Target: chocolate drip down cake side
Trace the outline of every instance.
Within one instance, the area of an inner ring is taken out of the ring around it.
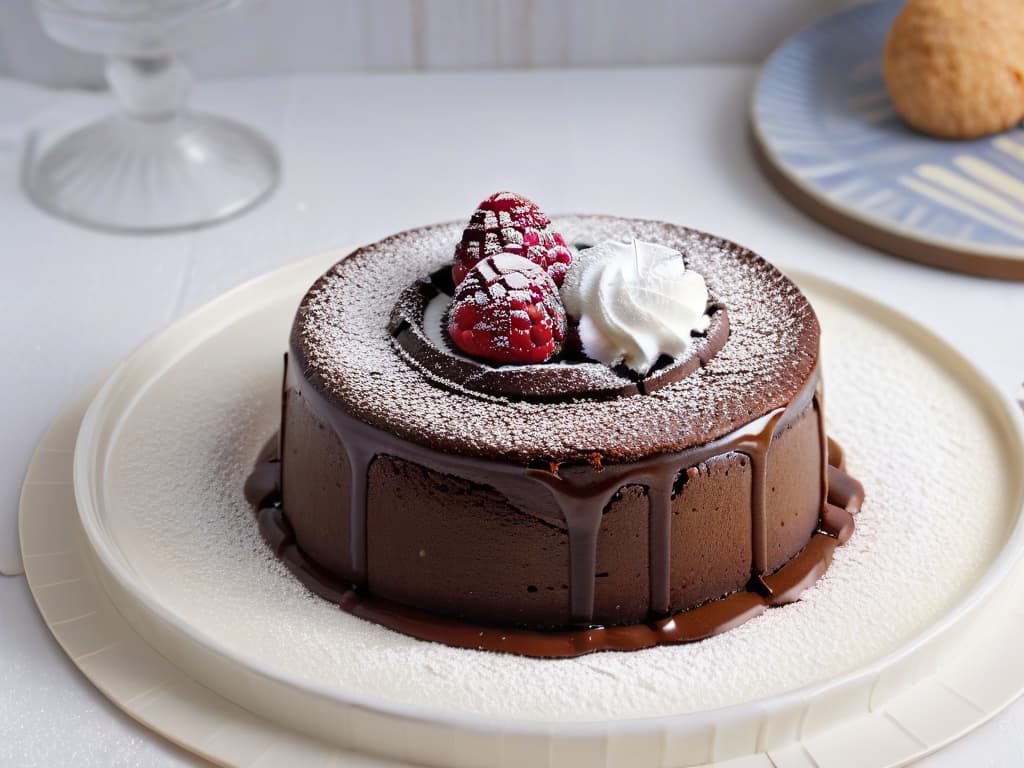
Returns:
[[[710,235],[663,222],[595,216],[563,217],[552,222],[531,201],[512,193],[497,193],[483,202],[467,224],[442,224],[403,232],[359,250],[330,269],[307,292],[295,317],[285,367],[280,434],[258,464],[246,487],[265,539],[305,586],[355,615],[416,637],[457,646],[548,657],[694,641],[730,629],[775,605],[794,601],[826,571],[834,548],[850,537],[864,491],[843,469],[842,452],[826,436],[817,318],[803,294],[778,270],[747,249]]]

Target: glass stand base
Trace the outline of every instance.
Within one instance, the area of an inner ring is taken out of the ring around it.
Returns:
[[[216,223],[244,211],[264,199],[278,183],[281,165],[273,146],[257,132],[235,121],[189,111],[164,119],[138,119],[119,113],[79,129],[47,148],[26,170],[26,191],[39,206],[60,217],[95,228],[124,232],[155,232],[192,228]]]

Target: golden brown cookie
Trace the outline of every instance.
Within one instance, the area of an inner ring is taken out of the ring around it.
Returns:
[[[1020,0],[908,0],[892,26],[886,41],[882,65],[886,85],[898,111],[911,126],[920,131],[944,138],[959,139],[974,138],[1005,130],[1024,119],[1024,2]]]

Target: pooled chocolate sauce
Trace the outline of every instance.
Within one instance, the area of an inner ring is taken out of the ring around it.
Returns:
[[[588,626],[566,631],[546,632],[513,628],[498,628],[436,615],[369,595],[336,578],[306,558],[297,546],[284,510],[280,506],[279,461],[261,461],[246,487],[246,496],[257,509],[261,533],[273,551],[302,583],[314,593],[339,605],[345,612],[420,639],[465,648],[503,652],[538,657],[571,657],[602,650],[631,651],[662,645],[697,641],[732,629],[771,607],[793,602],[823,574],[830,564],[834,549],[853,535],[853,515],[859,508],[864,496],[860,484],[838,466],[828,465],[830,492],[822,511],[819,527],[804,549],[775,573],[763,576],[764,592],[741,591],[670,616],[653,618],[644,624],[610,627]],[[839,448],[831,442],[830,461],[835,461]]]
[[[247,497],[258,508],[262,535],[302,582],[316,593],[339,604],[346,611],[416,637],[459,646],[542,656],[572,656],[598,650],[633,650],[658,644],[694,641],[728,629],[772,606],[792,601],[826,570],[834,548],[852,534],[852,513],[858,510],[864,494],[858,482],[836,467],[823,462],[820,527],[803,550],[775,573],[768,572],[765,502],[768,453],[773,435],[813,406],[817,413],[822,456],[830,455],[816,370],[790,403],[710,443],[676,453],[660,454],[627,464],[557,466],[543,469],[443,453],[402,439],[356,419],[330,404],[293,363],[287,365],[286,388],[297,391],[335,432],[348,455],[352,476],[349,504],[352,581],[346,584],[309,560],[299,551],[280,501],[279,463],[261,462],[246,487]],[[510,498],[521,498],[540,484],[548,488],[569,534],[569,594],[572,619],[577,629],[549,632],[490,627],[438,616],[365,594],[367,571],[366,544],[367,476],[370,463],[378,454],[400,458],[491,487]],[[671,547],[670,527],[672,490],[678,474],[713,457],[735,451],[748,455],[753,472],[750,503],[752,552],[749,589],[668,617],[658,617],[669,610]],[[627,485],[645,485],[650,507],[650,589],[652,620],[644,624],[615,627],[593,627],[596,552],[603,511],[614,494]]]

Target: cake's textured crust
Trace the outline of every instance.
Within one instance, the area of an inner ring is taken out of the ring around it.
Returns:
[[[895,21],[886,41],[882,64],[886,85],[898,111],[910,125],[922,132],[949,139],[970,139],[1005,130],[1024,119],[1024,11],[1019,0],[909,0]]]
[[[474,392],[457,393],[433,383],[395,354],[388,319],[404,288],[450,262],[452,245],[462,233],[459,224],[439,225],[401,233],[356,251],[318,280],[302,302],[293,329],[290,348],[307,376],[332,403],[356,418],[406,439],[445,452],[527,464],[535,459],[558,463],[593,460],[596,455],[606,462],[632,461],[655,453],[675,452],[715,439],[772,410],[786,406],[813,374],[818,363],[819,325],[811,307],[796,286],[771,265],[748,250],[720,238],[661,222],[601,217],[556,217],[553,224],[563,233],[585,233],[593,239],[637,239],[669,245],[683,252],[687,266],[704,275],[711,295],[721,298],[729,313],[731,336],[720,352],[695,373],[648,396],[597,401],[586,398],[555,404],[488,398]]]
[[[720,238],[661,222],[603,217],[565,217],[553,221],[560,231],[593,239],[640,240],[672,246],[707,282],[711,323],[684,364],[664,362],[658,387],[612,385],[622,375],[600,364],[559,363],[493,369],[502,385],[490,392],[465,387],[466,380],[421,363],[431,350],[422,301],[439,292],[421,281],[444,271],[460,232],[458,225],[440,225],[404,232],[361,249],[329,270],[306,294],[294,322],[284,388],[279,464],[261,464],[247,493],[259,509],[263,534],[305,584],[352,612],[425,639],[537,655],[565,655],[694,640],[730,628],[772,605],[792,601],[826,569],[833,548],[848,537],[863,493],[827,449],[818,363],[819,325],[811,307],[795,285],[754,253]],[[564,397],[536,399],[521,382],[561,376],[569,365],[575,384]],[[417,331],[414,345],[402,334]]]

